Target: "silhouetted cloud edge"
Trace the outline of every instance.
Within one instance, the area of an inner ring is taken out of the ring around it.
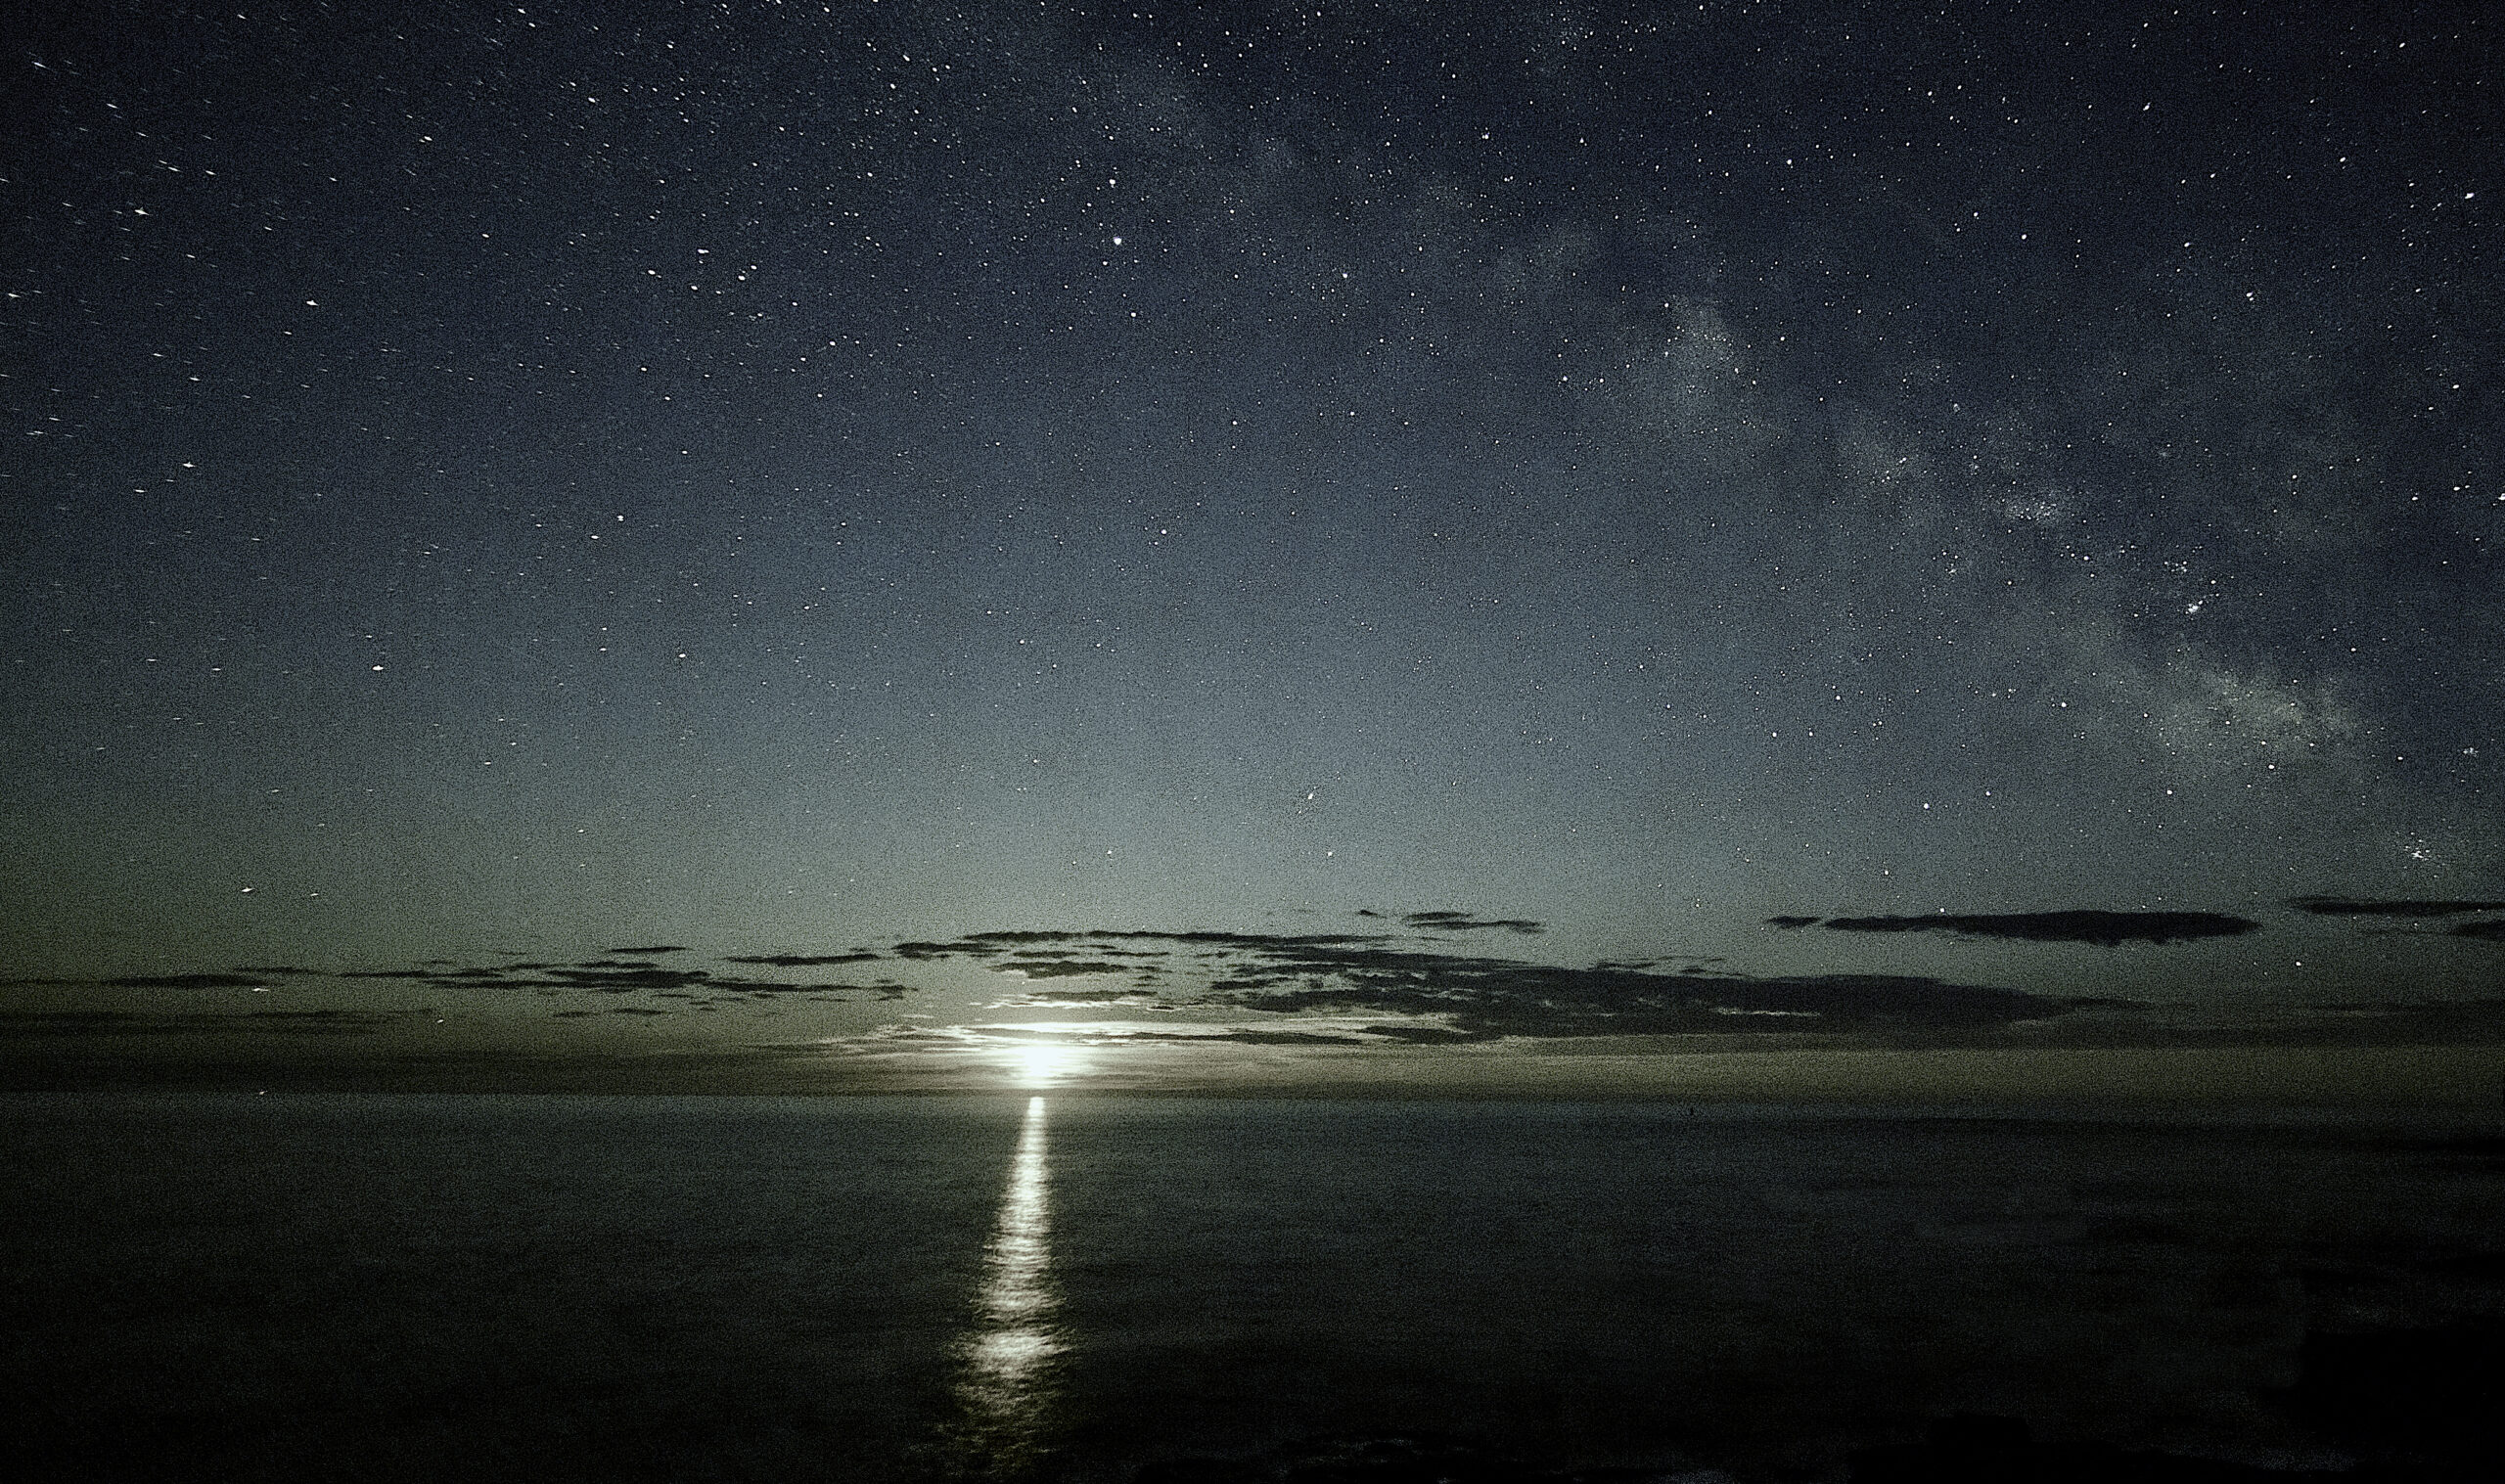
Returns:
[[[2130,942],[2165,944],[2259,931],[2262,924],[2254,920],[2213,912],[2149,911],[2120,912],[2087,909],[2028,913],[1894,915],[1845,917],[1779,916],[1765,920],[1771,925],[1792,930],[1817,924],[1833,931],[1866,933],[1943,932],[1961,936],[2038,942],[2080,943],[2112,948]]]
[[[2381,917],[2424,919],[2505,911],[2505,900],[2379,899],[2331,896],[2300,896],[2288,899],[2288,905],[2309,915],[2328,917]]]

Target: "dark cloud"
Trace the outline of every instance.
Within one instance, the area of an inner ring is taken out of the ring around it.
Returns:
[[[2071,1003],[2008,990],[1908,976],[1838,975],[1759,979],[1707,970],[1693,963],[1670,971],[1617,964],[1576,968],[1406,947],[1380,936],[1132,931],[1052,936],[1082,951],[1111,953],[1110,942],[1190,959],[1208,978],[1198,1002],[1271,1015],[1388,1014],[1419,1017],[1421,1024],[1398,1033],[1408,1040],[1485,1039],[1502,1035],[1554,1036],[1895,1028],[1930,1031],[1973,1029],[2062,1015]],[[1128,976],[1131,990],[1144,994],[1154,963],[1036,958],[1032,952],[990,966],[1047,976],[1085,973]],[[991,957],[1004,939],[997,934],[918,946],[922,958]],[[1110,988],[1079,1003],[1110,1004],[1126,992]],[[1187,998],[1169,988],[1159,1000],[1169,1005]],[[2138,922],[2137,931],[2158,931],[2166,924]]]
[[[2073,910],[2060,912],[1971,915],[1883,916],[1824,919],[1824,926],[1830,930],[1866,933],[1930,932],[2039,942],[2073,942],[2115,947],[2130,941],[2160,944],[2242,934],[2257,930],[2261,924],[2250,919],[2206,912],[2120,912]],[[1771,920],[1782,925],[1796,925],[1784,920]]]
[[[1311,1030],[1305,1031],[1230,1028],[1202,1031],[1170,1030],[1127,1030],[1078,1038],[1089,1044],[1138,1045],[1147,1044],[1207,1046],[1211,1045],[1245,1045],[1286,1047],[1360,1047],[1382,1043],[1369,1040],[1363,1032]]]
[[[2505,911],[2505,901],[2468,900],[2365,899],[2317,896],[2290,898],[2289,905],[2315,916],[2346,917],[2437,918],[2487,912]]]
[[[335,1034],[368,1032],[389,1022],[393,1017],[387,1014],[354,1012],[339,1009],[317,1009],[304,1011],[268,1010],[251,1012],[243,1017],[253,1030],[283,1033]]]
[[[1401,920],[1410,926],[1431,931],[1454,931],[1499,929],[1522,935],[1534,935],[1546,932],[1545,923],[1526,919],[1483,919],[1456,911],[1410,912]]]
[[[2448,935],[2505,943],[2505,919],[2492,919],[2459,924],[2451,928]]]
[[[664,992],[712,989],[776,995],[797,992],[836,992],[877,990],[889,999],[909,988],[889,980],[868,985],[818,980],[804,983],[713,973],[704,969],[667,967],[647,960],[605,958],[569,964],[526,962],[500,967],[476,967],[453,969],[433,967],[346,970],[333,976],[353,979],[405,979],[444,988],[526,990],[544,994],[575,990],[602,993]],[[876,952],[856,951],[831,955],[753,954],[725,956],[725,963],[782,967],[879,963],[885,956]]]
[[[1048,955],[1027,945],[1046,943],[1070,945],[1071,951],[1099,958],[1161,959],[1182,950],[1204,957],[1380,944],[1395,941],[1390,935],[1345,934],[1291,935],[1207,930],[1162,931],[1139,929],[1118,929],[1094,932],[997,931],[974,933],[946,942],[912,941],[893,945],[894,956],[913,960],[988,959],[1015,951],[1021,961],[1045,959]]]
[[[685,952],[689,950],[683,945],[657,945],[642,947],[623,947],[607,950],[608,953],[625,955],[651,955]]]
[[[1766,923],[1781,929],[1797,929],[1816,924],[1821,919],[1814,916],[1798,916],[1780,915],[1765,919]]]
[[[13,1037],[254,1035],[341,1035],[369,1033],[389,1023],[395,1017],[383,1013],[325,1009],[304,1011],[264,1010],[237,1015],[197,1013],[164,1014],[120,1011],[0,1012],[0,1031]]]
[[[707,987],[718,989],[727,989],[767,996],[786,994],[826,994],[864,990],[873,986],[832,981],[817,981],[796,984],[739,978],[714,978]]]
[[[1110,1007],[1163,1013],[1197,1007],[1285,1023],[1235,1027],[1289,1039],[1264,1044],[1439,1044],[1499,1038],[1809,1032],[1960,1036],[2071,1015],[2082,1002],[1920,976],[1840,974],[1754,977],[1722,969],[1708,957],[1667,957],[1569,967],[1454,951],[1417,934],[1489,930],[1527,935],[1543,930],[1539,922],[1436,910],[1404,915],[1399,933],[1268,933],[1211,930],[996,930],[821,954],[728,954],[726,963],[787,967],[891,961],[973,964],[1038,983],[1013,1002],[1025,1009]],[[341,977],[409,980],[441,988],[548,995],[642,995],[725,1006],[747,1001],[753,1015],[796,994],[903,999],[915,987],[888,977],[873,983],[793,982],[672,967],[621,953],[582,961],[358,970]],[[2254,922],[2210,914],[2049,913],[2021,915],[1823,920],[1836,930],[1950,932],[2049,941],[2158,942],[2252,930]],[[250,986],[241,974],[194,974],[116,982],[217,988]],[[650,1003],[612,1007],[612,1012],[664,1013]],[[1339,1016],[1330,1026],[1294,1022]]]
[[[1363,1034],[1402,1043],[1420,1045],[1435,1045],[1458,1044],[1499,1039],[1505,1032],[1484,1029],[1471,1030],[1412,1024],[1372,1024],[1360,1028]]]
[[[1707,969],[1705,961],[1681,961],[1675,969],[1609,963],[1580,968],[1410,947],[1383,935],[1119,931],[983,934],[898,946],[897,955],[923,961],[968,959],[1036,977],[1120,976],[1127,987],[1058,996],[1049,1003],[1104,1005],[1148,1000],[1164,1007],[1195,1003],[1275,1015],[1384,1014],[1420,1017],[1410,1040],[1863,1029],[1968,1030],[2063,1015],[2072,1003],[2014,991],[1912,976],[1843,975],[1754,978]],[[1162,961],[1188,960],[1191,978],[1207,975],[1197,997],[1155,977]],[[2177,915],[2131,915],[2129,937],[2184,927]],[[2065,923],[2072,934],[2114,931],[2089,914],[2028,920]],[[1460,914],[1422,914],[1431,923],[1460,920]],[[1067,950],[1038,951],[1041,943],[1068,945]],[[1021,1003],[1048,1003],[1040,991]],[[1011,943],[1024,950],[1001,958]]]
[[[1261,988],[1212,995],[1217,1002],[1272,1012],[1391,1013],[1443,1016],[1453,1029],[1477,1037],[1507,1035],[1538,1037],[1895,1029],[1914,1031],[1974,1030],[2064,1014],[2069,1004],[2021,992],[1912,976],[1844,975],[1751,979],[1717,975],[1568,968],[1496,961],[1420,963],[1421,955],[1385,956],[1393,962],[1348,966],[1328,978],[1294,988]]]
[[[608,993],[622,993],[645,989],[677,988],[707,983],[711,976],[703,970],[673,970],[648,967],[601,969],[587,968],[551,970],[550,980],[559,984]]]
[[[1176,1007],[1137,990],[1115,988],[1098,989],[1042,989],[1022,996],[1017,1004],[1035,1007],[1110,1005],[1115,1004],[1169,1011]]]
[[[1133,971],[1137,965],[1103,961],[1077,961],[1054,959],[1012,961],[989,966],[994,972],[1022,974],[1030,979],[1094,976]]]
[[[1001,944],[983,941],[979,936],[949,943],[915,941],[900,942],[894,945],[892,951],[896,957],[917,962],[959,957],[984,957],[1005,951]]]
[[[2052,1027],[2029,1027],[2028,1045],[2070,1047],[2305,1046],[2427,1046],[2505,1043],[2505,998],[2457,1003],[2351,1002],[2278,1007],[2259,1014],[2109,1000],[2072,1002],[2074,1012]]]
[[[1603,970],[1677,970],[1700,973],[1715,970],[1715,967],[1728,962],[1722,955],[1685,955],[1671,957],[1635,960],[1605,960],[1596,962],[1591,967]]]
[[[149,1034],[192,1029],[187,1017],[153,1015],[121,1011],[0,1012],[0,1022],[12,1037],[110,1034]]]
[[[220,972],[199,972],[155,976],[140,975],[112,977],[98,981],[108,986],[120,988],[206,989],[211,988],[251,988],[261,983],[261,977],[250,974]]]

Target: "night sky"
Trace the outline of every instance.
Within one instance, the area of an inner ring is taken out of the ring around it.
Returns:
[[[2505,321],[2498,28],[2480,6],[1634,5],[242,4],[55,6],[6,48],[0,590],[0,1008],[16,1065],[60,1078],[499,1065],[518,1081],[665,1064],[679,1085],[900,1086],[1025,1065],[1030,1081],[1659,1086],[1729,1057],[2131,1056],[2281,1050],[2381,1078],[2424,1047],[2492,1098],[2505,1019]]]

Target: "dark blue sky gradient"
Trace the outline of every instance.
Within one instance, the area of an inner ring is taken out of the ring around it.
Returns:
[[[570,961],[640,943],[716,955],[830,954],[996,930],[1332,935],[1436,910],[1542,923],[1500,951],[1547,966],[1706,961],[1752,979],[1856,973],[2215,1009],[2483,999],[2497,982],[2494,934],[2306,913],[2287,900],[2505,897],[2497,823],[2505,612],[2495,26],[2477,8],[1901,6],[692,6],[60,7],[8,55],[4,614],[1,968],[65,1006],[128,975]],[[2233,914],[2258,929],[2172,944],[1768,928],[1765,918],[2090,911]]]

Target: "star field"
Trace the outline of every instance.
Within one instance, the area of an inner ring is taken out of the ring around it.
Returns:
[[[2289,1011],[2339,1003],[2463,1004],[2494,993],[2494,935],[2323,915],[2290,899],[2456,903],[2505,897],[2496,825],[2504,608],[2492,22],[2475,7],[1876,8],[1821,1],[1667,7],[689,5],[60,10],[12,51],[0,404],[7,858],[0,967],[65,1014],[127,978],[585,961],[615,942],[820,958],[989,932],[1344,934],[1370,912],[1536,922],[1519,951],[1550,968],[1712,961],[1753,982],[1871,974],[2032,996]],[[2195,940],[1770,929],[1767,921],[2102,913],[2231,915],[2261,929]],[[1557,1012],[1472,1003],[1453,1025],[1551,1029]],[[860,998],[824,1032],[867,1035],[900,1012]],[[412,1012],[331,978],[342,1013]],[[544,1050],[549,1021],[487,1015]]]

